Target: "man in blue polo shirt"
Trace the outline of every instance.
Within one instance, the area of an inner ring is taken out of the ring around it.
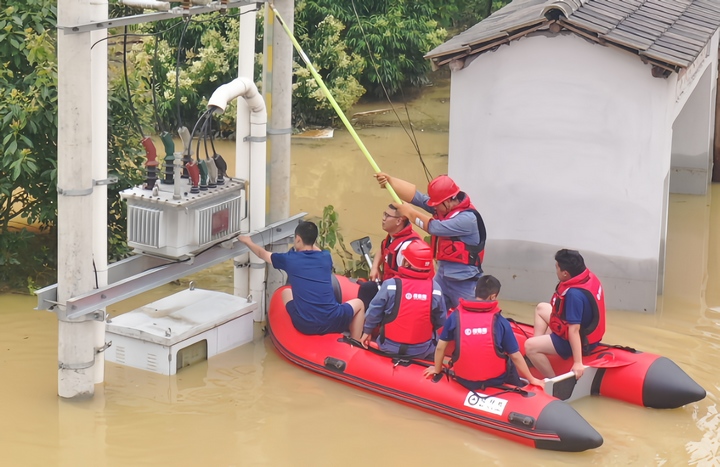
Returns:
[[[253,242],[249,236],[239,236],[238,240],[247,245],[252,252],[261,259],[279,269],[286,271],[290,288],[283,291],[282,298],[293,324],[298,331],[304,334],[313,335],[350,331],[351,337],[359,339],[362,334],[364,319],[364,307],[361,299],[353,299],[341,304],[335,297],[332,285],[332,258],[328,251],[320,250],[315,244],[318,234],[318,229],[315,223],[304,221],[299,223],[295,231],[294,248],[286,253],[271,253]]]

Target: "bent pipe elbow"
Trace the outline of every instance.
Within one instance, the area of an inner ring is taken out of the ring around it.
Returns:
[[[208,108],[217,108],[215,112],[220,113],[224,112],[229,102],[238,97],[243,96],[248,104],[252,113],[264,112],[265,108],[265,104],[254,82],[248,78],[240,77],[217,88],[208,101]]]

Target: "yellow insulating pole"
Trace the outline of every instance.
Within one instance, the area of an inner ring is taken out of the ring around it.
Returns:
[[[382,172],[376,163],[347,118],[327,88],[322,79],[282,18],[271,2],[270,6],[276,18],[280,23],[313,76],[316,81],[338,115],[362,152],[376,173]],[[390,184],[384,185],[393,198],[397,203],[402,204],[402,202]]]

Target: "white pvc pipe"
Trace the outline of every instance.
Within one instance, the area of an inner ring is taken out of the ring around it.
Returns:
[[[241,77],[221,86],[214,92],[209,101],[208,107],[214,107],[216,112],[222,112],[230,101],[238,97],[242,96],[250,110],[250,138],[259,140],[250,142],[250,168],[248,181],[250,189],[248,194],[250,203],[250,231],[255,231],[265,227],[266,183],[266,135],[267,115],[264,101],[253,81],[247,78]],[[261,305],[252,318],[256,321],[264,321],[264,309],[263,305],[264,289],[265,265],[263,261],[252,255],[249,276],[249,294]],[[243,138],[243,134],[238,134],[237,139]]]
[[[121,0],[121,3],[127,6],[136,8],[149,9],[161,11],[169,11],[170,7],[170,3],[168,2],[152,0]]]
[[[101,29],[91,32],[91,41],[95,45],[91,52],[91,59],[92,131],[92,179],[97,180],[103,180],[108,178],[107,169],[107,72],[108,68],[107,53],[107,30]],[[97,284],[99,288],[108,284],[107,239],[107,185],[96,185],[92,197],[92,219],[93,223],[92,240],[93,260],[97,276]],[[108,20],[108,0],[91,0],[91,14],[93,21],[102,22]],[[94,347],[99,349],[105,345],[105,320],[97,320],[93,322],[94,334]],[[94,368],[94,383],[98,384],[104,381],[104,353],[98,353],[96,357]],[[105,309],[99,309],[104,315]]]
[[[254,76],[254,49],[256,29],[256,15],[250,12],[255,8],[250,5],[240,7],[238,76],[244,78],[253,80]],[[242,140],[243,135],[250,135],[250,111],[246,102],[242,100],[237,103],[236,133],[235,176],[246,181],[250,179],[250,143]],[[246,298],[250,293],[249,282],[249,267],[250,255],[246,253],[235,257],[233,261],[234,267],[234,295]],[[249,219],[243,219],[240,227],[241,233],[249,233]],[[254,315],[255,321],[259,321],[257,314]],[[246,188],[246,196],[250,195]]]

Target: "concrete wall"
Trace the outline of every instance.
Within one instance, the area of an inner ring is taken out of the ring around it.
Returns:
[[[609,308],[654,311],[661,273],[659,257],[664,256],[664,243],[667,176],[670,168],[671,122],[668,116],[672,80],[652,78],[650,68],[634,56],[587,42],[578,36],[561,34],[554,37],[540,35],[525,38],[480,56],[452,75],[450,127],[449,173],[471,197],[485,219],[489,233],[484,268],[486,272],[497,276],[503,284],[503,298],[530,301],[548,300],[556,283],[553,255],[557,249],[566,247],[580,250],[590,268],[603,280]]]
[[[697,194],[705,194],[709,185],[712,171],[712,156],[715,118],[715,98],[717,78],[717,49],[718,33],[716,33],[710,42],[693,64],[672,77],[675,82],[675,93],[673,103],[675,117],[672,126],[673,131],[670,188],[672,193]]]

